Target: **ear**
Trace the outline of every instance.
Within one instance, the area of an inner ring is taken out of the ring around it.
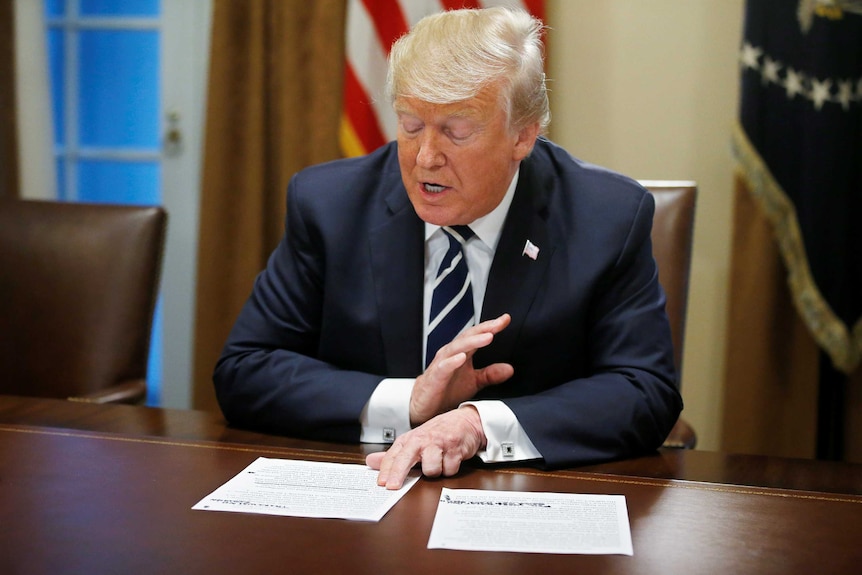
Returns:
[[[539,122],[535,122],[520,129],[517,135],[517,139],[513,151],[513,160],[519,162],[528,156],[532,150],[540,132],[540,126]]]

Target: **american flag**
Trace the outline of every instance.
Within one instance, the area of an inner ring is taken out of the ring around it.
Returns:
[[[345,156],[358,156],[372,151],[395,137],[395,117],[384,95],[388,56],[391,44],[424,16],[440,11],[462,8],[477,8],[501,5],[523,8],[544,22],[544,0],[348,0],[347,14],[344,95],[340,134],[341,149]]]
[[[539,251],[539,247],[534,244],[529,240],[527,240],[523,251],[521,255],[525,255],[531,259],[536,260],[538,256]]]

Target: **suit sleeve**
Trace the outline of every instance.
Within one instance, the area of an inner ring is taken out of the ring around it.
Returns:
[[[213,378],[218,401],[225,416],[232,424],[284,434],[318,439],[356,442],[359,437],[359,414],[382,377],[362,372],[340,369],[333,364],[318,359],[323,316],[326,243],[319,230],[307,222],[298,178],[294,177],[288,188],[289,207],[287,213],[284,237],[255,281],[252,292],[237,319],[216,366]]]

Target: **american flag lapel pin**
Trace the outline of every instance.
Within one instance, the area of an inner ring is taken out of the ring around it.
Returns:
[[[531,259],[536,261],[539,251],[539,247],[534,244],[528,239],[525,245],[523,250],[522,255],[525,255]]]

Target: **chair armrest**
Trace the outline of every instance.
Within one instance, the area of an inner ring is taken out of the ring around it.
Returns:
[[[121,382],[108,388],[80,396],[69,397],[67,400],[90,403],[107,403],[138,404],[142,403],[146,398],[147,387],[145,379],[136,379]]]
[[[696,445],[697,439],[694,429],[684,420],[681,417],[676,423],[662,446],[668,448],[689,449],[694,449]]]

